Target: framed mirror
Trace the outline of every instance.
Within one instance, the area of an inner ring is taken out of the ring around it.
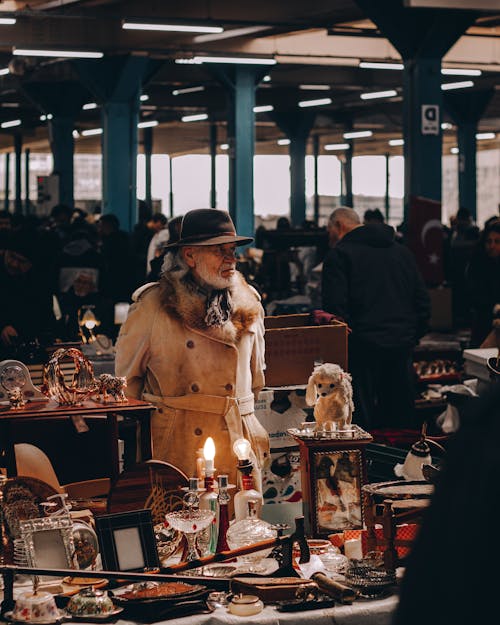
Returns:
[[[53,517],[38,518],[20,521],[20,534],[25,543],[28,563],[30,567],[72,569],[76,568],[75,553],[72,530],[72,520],[66,516]]]

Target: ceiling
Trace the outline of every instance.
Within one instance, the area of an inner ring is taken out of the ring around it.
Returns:
[[[73,63],[69,60],[12,55],[13,47],[26,48],[97,50],[108,56],[128,54],[145,55],[157,61],[157,69],[142,91],[149,98],[142,103],[141,118],[160,122],[153,132],[153,152],[174,155],[209,152],[210,125],[216,124],[218,146],[226,142],[227,99],[224,89],[205,64],[177,64],[175,59],[204,55],[242,55],[277,59],[277,64],[269,68],[270,81],[260,83],[256,93],[256,105],[272,105],[276,112],[296,109],[299,101],[327,97],[332,99],[331,104],[314,108],[316,119],[311,135],[319,135],[320,153],[339,153],[324,151],[324,144],[343,142],[342,133],[349,127],[373,130],[373,137],[355,142],[355,154],[402,154],[402,148],[388,146],[388,140],[402,137],[402,71],[359,68],[359,61],[401,62],[398,52],[381,34],[353,0],[254,0],[247,2],[236,0],[145,1],[129,0],[33,0],[29,2],[0,1],[0,16],[16,16],[15,25],[0,25],[0,69],[10,67],[11,73],[0,77],[0,122],[21,118],[22,126],[0,131],[0,151],[12,150],[14,132],[21,132],[24,146],[34,151],[48,152],[49,123],[39,118],[50,113],[32,94],[41,83],[59,94],[67,87],[84,90]],[[476,21],[446,55],[443,61],[443,68],[480,68],[483,74],[473,78],[473,90],[496,89],[479,125],[480,132],[500,131],[500,10],[479,12]],[[121,28],[124,18],[130,19],[221,26],[225,31],[213,34],[172,33],[128,30]],[[276,143],[284,136],[268,113],[256,113],[256,154],[287,154],[289,149]],[[100,127],[100,112],[98,108],[78,111],[74,126],[79,131]],[[79,137],[75,142],[76,152],[100,152],[100,137]],[[397,95],[389,99],[361,100],[360,93],[396,89]],[[453,127],[443,132],[445,154],[456,144],[456,131]],[[209,122],[182,123],[181,116],[195,113],[208,113]],[[479,149],[500,147],[500,133],[497,139],[477,142]],[[173,90],[203,86],[203,90],[174,95]],[[443,76],[443,83],[468,79],[457,76]],[[94,96],[83,91],[83,102],[95,102]],[[298,85],[308,85],[314,88],[304,89]]]

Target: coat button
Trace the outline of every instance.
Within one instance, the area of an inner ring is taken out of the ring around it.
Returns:
[[[194,434],[197,436],[201,436],[202,434],[202,430],[201,428],[197,428],[194,430]]]
[[[195,383],[191,385],[191,388],[192,392],[199,392],[199,386]]]
[[[227,391],[229,391],[233,390],[233,385],[229,383],[225,385],[225,390]]]
[[[191,349],[195,347],[194,341],[190,340],[189,339],[186,343],[187,348]]]
[[[161,408],[159,408],[158,411],[158,413],[162,414],[163,413],[163,409]]]

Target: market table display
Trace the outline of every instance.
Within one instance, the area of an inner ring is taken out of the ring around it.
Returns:
[[[3,406],[0,412],[0,452],[9,477],[17,474],[14,450],[13,426],[40,420],[80,420],[86,417],[105,416],[107,425],[107,438],[109,442],[109,457],[107,461],[110,472],[106,474],[115,480],[119,474],[118,431],[118,420],[120,416],[129,415],[137,419],[140,426],[140,447],[143,460],[151,459],[152,453],[151,447],[150,416],[153,405],[143,401],[130,399],[125,403],[104,403],[91,400],[85,400],[79,405],[68,406],[59,404],[53,400],[28,402],[24,407],[13,410]]]

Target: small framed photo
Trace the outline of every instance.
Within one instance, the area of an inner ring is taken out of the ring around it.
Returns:
[[[95,521],[103,566],[105,570],[126,572],[139,571],[149,568],[156,568],[160,566],[153,526],[151,509],[96,516]]]
[[[344,449],[337,451],[317,451],[313,453],[312,474],[313,498],[314,513],[313,518],[315,535],[327,535],[336,531],[341,531],[347,529],[362,529],[363,525],[362,492],[362,454],[360,449]]]
[[[60,517],[52,517],[38,518],[20,521],[20,535],[26,544],[28,566],[38,568],[48,568],[71,569],[77,568],[76,563],[72,528],[73,524],[71,518],[62,516]]]

